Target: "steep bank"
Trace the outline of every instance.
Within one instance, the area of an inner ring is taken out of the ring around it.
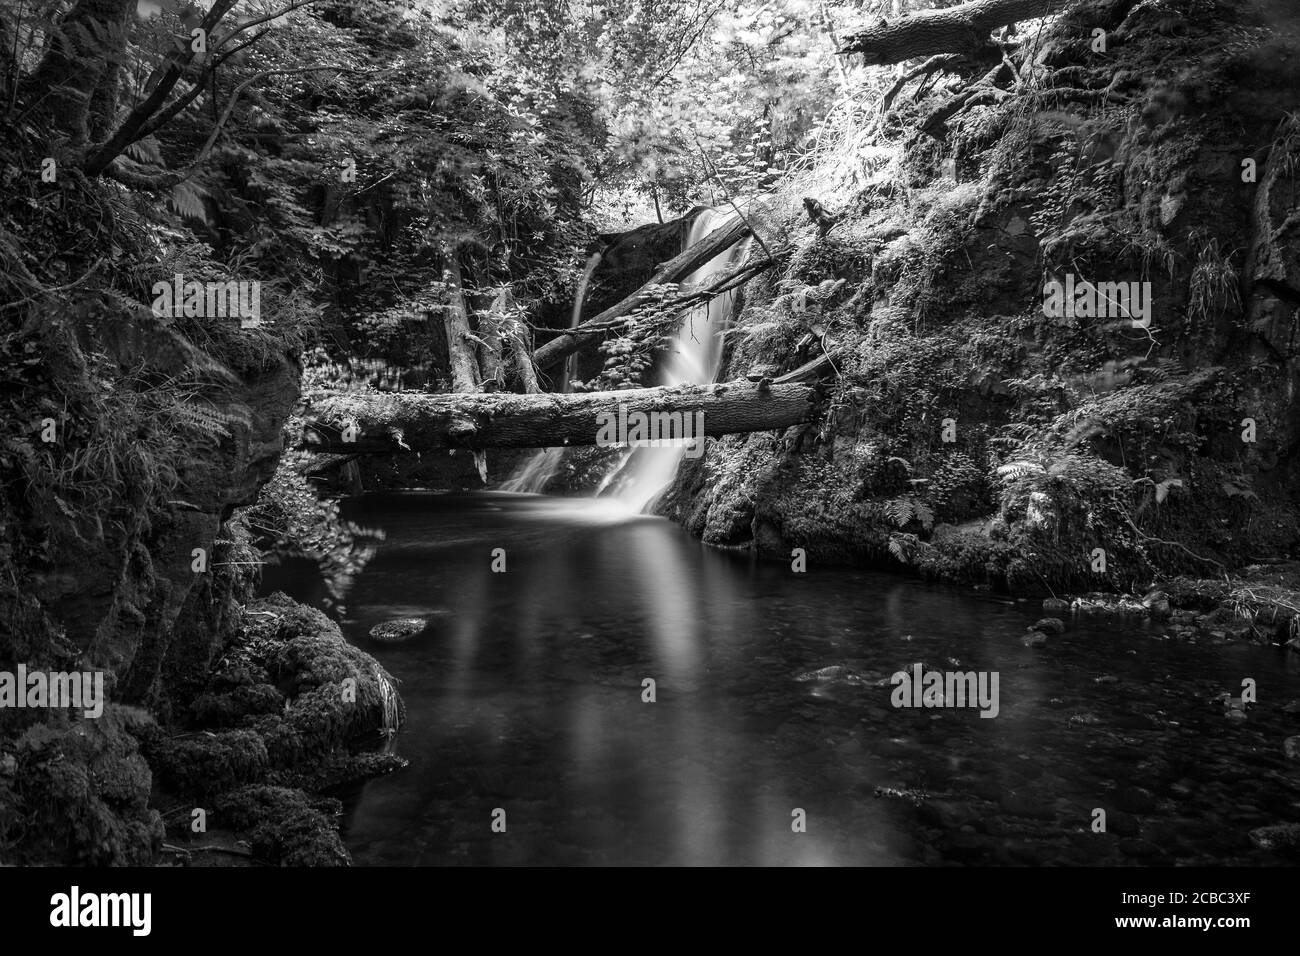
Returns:
[[[829,387],[823,426],[711,442],[704,458],[686,463],[659,510],[712,544],[790,561],[792,548],[805,548],[810,559],[909,567],[934,577],[1031,593],[1144,590],[1154,580],[1184,573],[1199,578],[1297,553],[1296,423],[1291,407],[1300,377],[1294,334],[1300,291],[1300,235],[1297,231],[1297,12],[1279,3],[1224,1],[1175,14],[1141,3],[1088,3],[1025,41],[1010,70],[967,102],[943,87],[914,103],[906,87],[874,136],[859,138],[804,181],[840,219],[824,234],[803,216],[795,194],[758,231],[798,236],[799,247],[782,272],[751,281],[721,378],[736,378],[758,363],[787,370],[819,354],[821,333],[839,375]],[[1068,277],[1084,282],[1149,283],[1151,323],[1143,329],[1122,314],[1046,316],[1044,288]],[[1092,49],[1095,29],[1107,31],[1106,53]]]
[[[196,821],[245,830],[236,788],[279,782],[310,789],[337,781],[294,772],[333,765],[339,779],[358,739],[401,720],[390,681],[371,659],[348,647],[331,623],[289,603],[251,607],[258,558],[237,509],[251,503],[275,471],[282,448],[282,428],[298,397],[302,328],[284,311],[259,328],[241,329],[238,319],[159,318],[146,306],[153,281],[196,267],[175,248],[158,245],[145,218],[122,209],[115,191],[70,176],[53,204],[32,176],[11,184],[28,201],[8,203],[0,231],[0,297],[5,303],[0,354],[0,400],[9,429],[0,452],[0,670],[98,675],[107,701],[100,714],[7,701],[0,711],[0,860],[13,863],[146,864],[157,860],[164,841],[201,833]],[[275,794],[285,827],[310,825],[331,858],[347,860],[329,819],[288,791]],[[39,168],[40,144],[13,128],[4,133],[25,168]],[[272,860],[319,845],[305,840],[292,847],[254,836],[254,856]],[[87,236],[85,222],[114,223]],[[261,824],[276,827],[270,808]],[[266,615],[280,622],[269,633]]]

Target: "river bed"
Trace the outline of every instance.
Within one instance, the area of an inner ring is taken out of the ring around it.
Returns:
[[[807,572],[709,549],[666,520],[632,514],[612,501],[495,493],[409,493],[351,498],[344,517],[384,533],[375,554],[347,592],[341,625],[347,638],[373,655],[397,678],[409,714],[395,745],[411,766],[347,795],[343,835],[358,865],[509,864],[1269,864],[1283,861],[1248,840],[1252,828],[1300,819],[1300,776],[1281,748],[1298,723],[1281,708],[1297,694],[1298,662],[1279,647],[1170,640],[1163,625],[1072,621],[1042,649],[1024,646],[1025,628],[1043,616],[1040,604],[866,571],[809,565]],[[997,716],[983,718],[978,707],[896,707],[891,675],[919,663],[927,670],[997,674]],[[367,636],[376,623],[407,617],[429,617],[432,626],[404,644],[381,644]],[[307,601],[321,598],[301,569],[268,569],[267,583]],[[1215,699],[1254,679],[1259,703],[1234,712]]]

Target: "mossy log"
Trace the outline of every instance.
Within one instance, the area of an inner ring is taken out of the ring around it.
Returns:
[[[508,393],[433,394],[422,393],[340,394],[318,401],[304,430],[303,446],[319,452],[356,454],[416,451],[445,447],[484,448],[527,448],[595,445],[602,427],[621,414],[679,413],[693,424],[702,412],[702,434],[710,436],[781,429],[808,421],[813,415],[816,388],[802,383],[772,383],[768,385],[734,382],[725,384],[680,386],[572,394],[546,393],[527,395]]]
[[[978,0],[949,8],[930,10],[879,22],[870,28],[848,35],[837,53],[843,54],[861,54],[868,65],[896,64],[911,59],[947,53],[972,53],[985,44],[993,30],[1018,21],[1037,18],[1061,11],[1074,0]]]

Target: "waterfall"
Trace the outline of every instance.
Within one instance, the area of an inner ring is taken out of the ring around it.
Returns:
[[[561,447],[553,447],[537,451],[505,481],[500,486],[500,491],[533,494],[538,494],[557,473],[562,462],[565,449]]]
[[[705,384],[715,380],[722,353],[722,335],[731,314],[735,293],[733,289],[687,312],[662,362],[658,385]],[[627,450],[598,486],[595,495],[613,498],[634,512],[641,512],[670,484],[686,451],[685,447],[641,447]],[[556,447],[537,452],[500,487],[502,491],[539,493],[560,469],[566,449]],[[747,238],[715,257],[683,280],[683,284],[700,285],[733,267],[743,259],[750,245]],[[693,221],[683,248],[689,248],[737,215],[705,208]],[[575,299],[572,325],[577,325],[589,280],[599,260],[599,252],[590,258]],[[571,368],[567,363],[563,381],[567,390]]]
[[[722,353],[722,336],[732,311],[735,293],[731,290],[686,313],[664,360],[657,385],[708,384],[716,377]],[[671,482],[686,451],[685,447],[633,448],[621,464],[602,485],[601,492],[610,487],[613,495],[633,511],[642,512]],[[703,285],[741,261],[749,248],[748,239],[719,254],[685,279],[685,284]],[[692,224],[685,247],[690,247],[733,218],[736,214],[707,209],[698,215]]]
[[[534,454],[499,487],[502,491],[520,493],[540,493],[546,485],[558,472],[564,456],[564,447],[542,449]],[[596,251],[589,258],[576,291],[571,317],[570,328],[576,328],[580,323],[582,311],[590,281],[602,258],[602,252]],[[561,374],[558,391],[569,392],[578,367],[578,355],[574,354],[566,358]]]
[[[576,292],[571,318],[570,328],[576,328],[580,323],[583,306],[590,281],[602,257],[602,253],[598,251],[590,255]],[[574,353],[566,358],[561,375],[558,391],[563,392],[571,392],[571,384],[576,375],[578,368],[578,354]]]

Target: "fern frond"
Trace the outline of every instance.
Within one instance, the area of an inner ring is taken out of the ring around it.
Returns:
[[[252,423],[247,411],[227,412],[208,405],[189,402],[182,402],[175,406],[173,413],[176,420],[181,426],[191,428],[208,436],[218,438],[232,437],[229,425],[238,424],[247,427]]]

